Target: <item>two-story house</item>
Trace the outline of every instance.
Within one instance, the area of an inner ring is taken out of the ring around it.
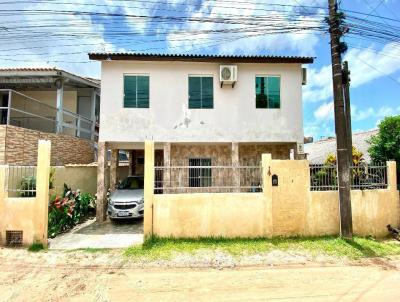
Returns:
[[[271,153],[273,159],[289,159],[292,152],[294,158],[299,158],[303,152],[302,85],[305,79],[303,65],[314,62],[312,57],[211,55],[180,55],[121,53],[92,53],[88,56],[93,60],[98,60],[102,63],[100,126],[99,142],[106,144],[105,148],[114,150],[123,149],[133,150],[132,157],[132,173],[140,173],[143,162],[143,144],[145,140],[154,140],[156,150],[156,163],[173,166],[180,165],[184,166],[209,165],[216,166],[236,164],[254,164],[260,161],[262,153]]]

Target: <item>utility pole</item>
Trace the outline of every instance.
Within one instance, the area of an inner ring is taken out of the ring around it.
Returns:
[[[351,167],[353,165],[352,146],[352,137],[351,116],[350,95],[350,72],[348,68],[348,62],[344,60],[343,65],[343,75],[344,95],[345,109],[346,121],[347,135],[346,133],[347,141],[347,145],[349,149],[349,161]]]
[[[328,0],[329,6],[329,16],[330,34],[331,48],[332,70],[333,84],[334,106],[335,126],[337,145],[337,164],[338,180],[339,200],[340,222],[340,230],[341,236],[348,238],[352,238],[352,214],[351,207],[350,184],[350,172],[346,133],[347,135],[345,109],[344,104],[341,56],[342,44],[340,43],[340,39],[342,32],[339,26],[340,25],[341,17],[337,12],[337,0]]]

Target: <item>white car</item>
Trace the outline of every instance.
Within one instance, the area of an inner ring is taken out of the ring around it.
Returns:
[[[142,218],[144,215],[144,176],[129,176],[120,183],[115,191],[111,193],[108,204],[108,215],[111,220],[122,219]]]

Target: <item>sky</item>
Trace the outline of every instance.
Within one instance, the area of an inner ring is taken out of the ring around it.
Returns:
[[[325,30],[313,30],[317,23],[322,21],[326,12],[327,0],[236,0],[137,0],[133,1],[121,0],[58,0],[14,1],[0,0],[0,67],[57,67],[84,76],[100,78],[100,62],[89,61],[87,52],[137,52],[202,54],[289,55],[312,56],[316,58],[313,64],[305,66],[308,70],[308,83],[303,88],[304,134],[316,140],[334,135],[334,130],[329,35]],[[343,59],[348,61],[351,74],[352,132],[374,129],[385,116],[400,114],[400,39],[377,39],[358,32],[349,25],[349,32],[344,39],[349,48]],[[380,31],[399,33],[400,24],[400,0],[353,0],[340,2],[340,7],[345,13],[358,18],[347,21],[367,26],[377,21]],[[293,32],[279,32],[295,23],[304,29]],[[224,19],[237,20],[232,22]]]

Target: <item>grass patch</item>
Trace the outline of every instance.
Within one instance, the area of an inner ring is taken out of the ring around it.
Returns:
[[[221,251],[225,252],[234,256],[251,255],[268,252],[275,250],[305,252],[314,255],[322,254],[340,257],[346,257],[350,259],[358,259],[368,257],[383,257],[393,255],[400,255],[400,245],[392,241],[378,241],[372,238],[368,238],[356,237],[351,240],[344,239],[339,237],[327,236],[325,237],[307,237],[285,238],[279,237],[271,239],[259,238],[252,239],[240,238],[233,239],[217,238],[181,239],[150,237],[141,245],[131,247],[125,250],[125,255],[132,258],[138,258],[151,260],[162,259],[170,259],[174,254],[185,253],[194,254],[200,250]]]
[[[42,243],[35,243],[31,244],[28,248],[28,251],[33,252],[37,252],[41,251],[45,249]]]

